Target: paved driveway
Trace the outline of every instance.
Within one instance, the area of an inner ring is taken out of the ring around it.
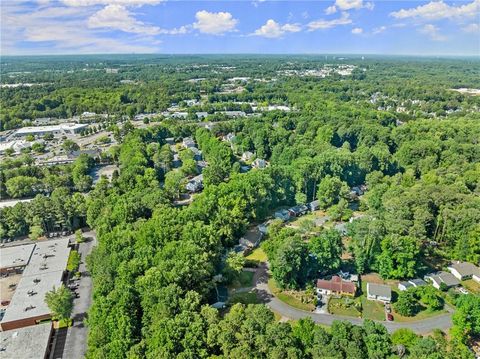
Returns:
[[[96,237],[94,231],[84,232],[84,237],[89,238],[89,241],[79,244],[79,252],[81,255],[81,263],[79,267],[81,274],[78,291],[79,297],[74,300],[74,307],[72,315],[74,322],[72,327],[68,328],[65,345],[63,353],[63,358],[68,359],[77,359],[84,358],[87,347],[87,329],[84,323],[85,318],[92,301],[92,281],[90,276],[86,269],[85,258],[91,251],[96,244]]]
[[[309,317],[319,324],[327,325],[331,325],[334,320],[345,320],[357,325],[363,325],[363,319],[349,317],[336,315],[310,312],[305,311],[292,307],[273,296],[268,287],[268,276],[266,266],[262,265],[258,270],[258,275],[255,276],[255,289],[260,298],[264,301],[267,306],[284,317],[295,320],[303,318]],[[409,328],[419,334],[424,334],[432,332],[435,329],[448,330],[452,325],[451,312],[419,321],[405,323],[395,322],[381,322],[390,333],[400,328]]]

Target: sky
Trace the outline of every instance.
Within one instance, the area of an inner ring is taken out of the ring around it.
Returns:
[[[0,0],[1,55],[77,54],[112,53],[160,53],[177,54],[216,53],[283,54],[317,54],[334,53],[338,54],[467,55],[480,56],[480,0],[451,1],[437,0],[432,1],[316,0],[309,1],[227,0],[220,1],[136,0],[39,0],[35,1]]]

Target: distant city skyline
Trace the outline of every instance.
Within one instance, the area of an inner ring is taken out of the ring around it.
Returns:
[[[132,53],[205,54],[209,53],[256,54],[324,54],[328,53],[406,55],[480,55],[480,0],[456,2],[448,1],[376,1],[354,0],[306,1],[189,1],[145,0],[104,0],[20,1],[6,0],[1,2],[1,55]]]

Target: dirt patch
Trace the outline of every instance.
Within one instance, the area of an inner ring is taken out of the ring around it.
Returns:
[[[0,297],[1,301],[10,301],[12,298],[15,292],[16,286],[20,280],[22,276],[21,274],[15,274],[0,279]],[[8,306],[0,306],[0,309],[4,309]],[[15,285],[15,287],[11,288],[10,289],[10,285]]]

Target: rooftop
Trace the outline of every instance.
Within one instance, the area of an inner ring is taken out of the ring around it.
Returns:
[[[458,263],[451,264],[449,268],[455,269],[462,277],[465,276],[470,276],[474,274],[479,275],[480,277],[480,268],[471,263],[465,262],[458,262]]]
[[[378,296],[383,297],[390,298],[391,296],[391,290],[390,286],[381,284],[371,283],[367,283],[367,289],[368,295]]]
[[[343,280],[338,276],[333,276],[330,280],[318,279],[317,282],[317,288],[328,290],[335,292],[339,292],[355,294],[356,290],[356,285],[352,282],[348,282]]]
[[[2,351],[1,359],[20,359],[43,358],[47,352],[51,331],[51,323],[47,323],[4,332],[0,332],[0,347]]]
[[[23,272],[23,277],[28,276],[52,272],[65,270],[70,252],[70,248],[68,246],[69,242],[69,238],[61,238],[63,239],[43,241],[36,243],[31,257],[30,262]]]
[[[0,269],[22,266],[26,266],[28,263],[32,254],[35,244],[25,245],[15,246],[3,248],[0,251]]]
[[[19,129],[14,133],[19,134],[24,134],[44,132],[65,131],[74,130],[84,128],[88,126],[87,124],[86,124],[65,123],[65,124],[45,126],[38,126],[24,127]]]

